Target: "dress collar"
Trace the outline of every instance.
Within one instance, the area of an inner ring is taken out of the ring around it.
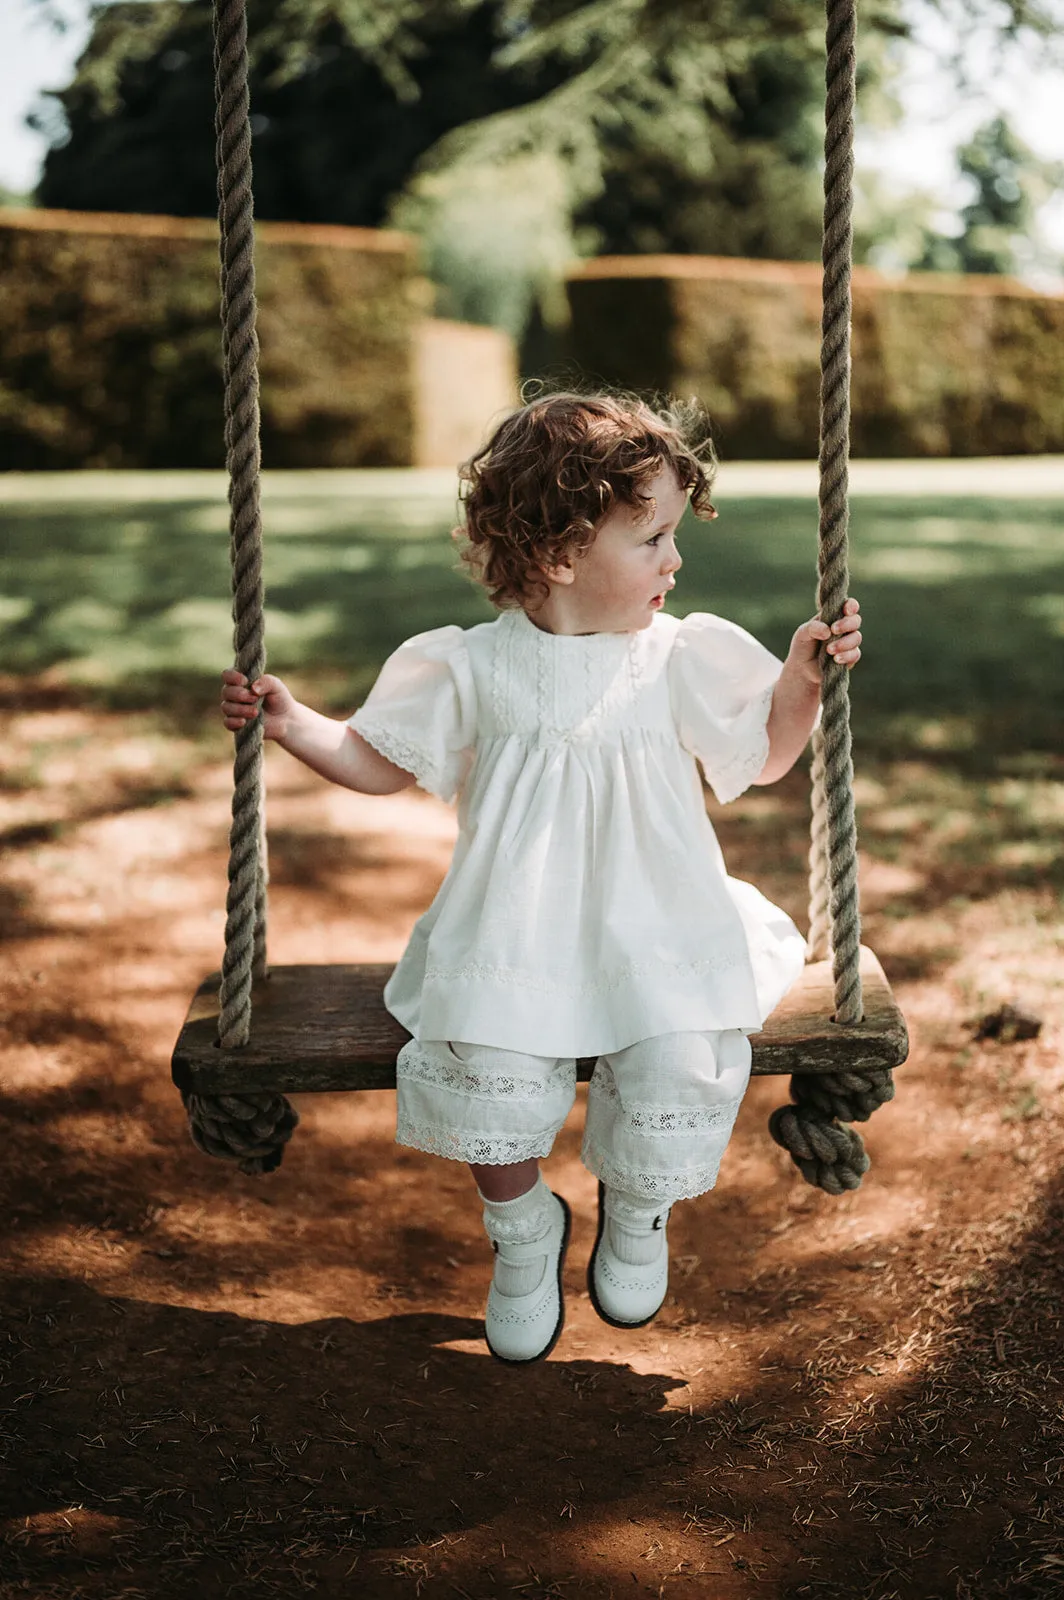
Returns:
[[[626,647],[638,640],[642,633],[650,633],[651,629],[628,632],[602,632],[572,635],[556,634],[540,628],[518,607],[505,614],[512,619],[512,626],[526,635],[543,641],[545,645],[562,649],[578,646],[593,648],[615,647],[619,643]]]

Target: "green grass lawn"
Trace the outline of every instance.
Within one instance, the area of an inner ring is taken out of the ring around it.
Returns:
[[[1064,720],[1064,500],[877,495],[855,497],[852,518],[852,585],[866,616],[865,656],[852,684],[856,745],[885,754],[908,748],[939,749],[978,763],[987,744],[997,756],[1060,749]],[[226,511],[216,476],[93,475],[89,490],[50,476],[0,496],[5,531],[0,566],[0,673],[60,677],[115,705],[213,702],[217,672],[231,659]],[[320,473],[267,476],[264,492],[269,664],[334,711],[359,702],[388,651],[413,633],[447,622],[469,626],[494,612],[459,572],[449,537],[454,503],[446,475],[346,474],[342,481]],[[671,610],[713,610],[739,621],[782,655],[794,628],[814,610],[816,507],[810,498],[748,494],[722,498],[720,520],[708,526],[689,519],[679,535],[684,564]]]

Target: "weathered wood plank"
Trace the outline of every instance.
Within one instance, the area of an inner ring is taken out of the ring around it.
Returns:
[[[833,1023],[834,987],[830,962],[808,964],[799,980],[768,1019],[762,1032],[751,1037],[756,1075],[895,1067],[907,1060],[909,1045],[907,1028],[880,963],[870,948],[861,946],[861,972],[865,1015],[860,1024],[843,1026]]]
[[[241,1050],[222,1051],[215,1046],[219,974],[208,976],[194,997],[172,1057],[172,1078],[180,1089],[207,1094],[248,1091],[306,1092],[394,1087],[396,1055],[409,1036],[384,1008],[382,993],[391,965],[277,966],[254,993],[251,1041]],[[907,1059],[907,1029],[879,963],[871,950],[861,948],[866,1019],[857,1026],[839,1027],[830,1020],[833,1001],[831,973],[827,963],[812,964],[768,1021],[764,1030],[752,1038],[755,1075],[895,1066]],[[587,1058],[578,1064],[581,1081],[588,1080],[595,1061]]]

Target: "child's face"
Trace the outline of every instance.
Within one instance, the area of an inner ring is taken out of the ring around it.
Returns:
[[[640,510],[620,504],[599,524],[594,541],[584,555],[574,557],[569,565],[546,574],[557,587],[551,596],[563,604],[575,632],[633,632],[648,627],[663,606],[666,592],[674,586],[674,574],[682,564],[675,542],[676,529],[686,507],[687,497],[671,467],[663,467],[643,492],[653,497],[653,506]]]

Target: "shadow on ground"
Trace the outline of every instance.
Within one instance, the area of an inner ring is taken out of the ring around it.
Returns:
[[[841,1418],[830,1374],[788,1370],[785,1332],[765,1330],[764,1377],[711,1408],[669,1406],[683,1378],[603,1359],[554,1360],[519,1371],[498,1366],[483,1350],[479,1319],[419,1312],[327,1319],[292,1325],[122,1296],[104,1299],[82,1282],[34,1276],[5,1286],[6,1457],[14,1472],[3,1498],[3,1594],[63,1595],[345,1593],[349,1571],[361,1595],[582,1596],[661,1591],[641,1578],[638,1545],[685,1549],[676,1577],[678,1594],[1056,1597],[1064,1552],[1053,1509],[1064,1444],[1058,1381],[1047,1364],[1064,1288],[1064,1222],[1058,1185],[1036,1224],[947,1333],[933,1375],[893,1384],[877,1406]],[[757,1583],[767,1544],[773,1553],[770,1588]],[[520,1554],[535,1541],[535,1563]]]

